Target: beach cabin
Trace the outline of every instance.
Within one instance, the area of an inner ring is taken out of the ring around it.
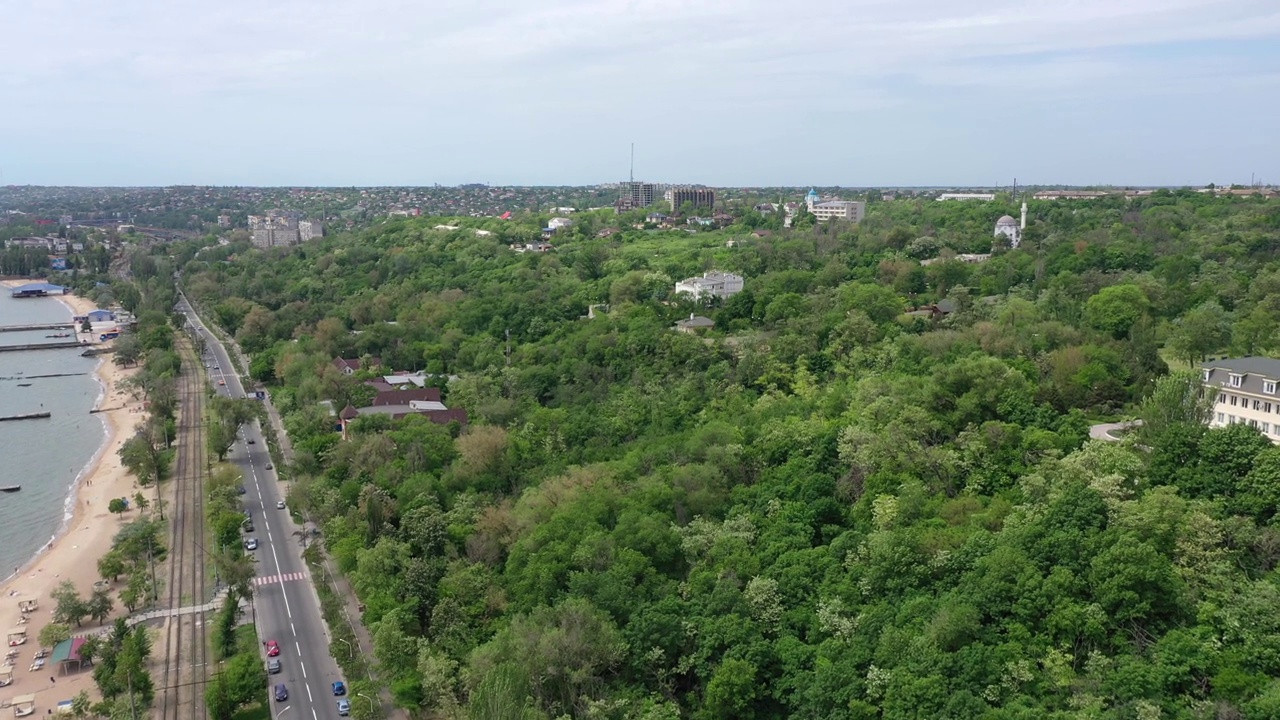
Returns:
[[[11,647],[15,647],[26,643],[27,639],[27,631],[23,628],[14,628],[9,631],[7,635],[8,645]]]
[[[14,697],[12,701],[13,712],[15,717],[23,717],[32,715],[35,711],[35,694],[25,695]]]
[[[0,669],[0,687],[7,686],[13,683],[14,677],[12,666],[8,666]]]
[[[39,605],[37,599],[31,599],[29,600],[23,600],[19,601],[18,605],[21,613],[28,614],[37,610]]]
[[[73,663],[76,671],[82,669],[84,660],[79,653],[87,638],[82,637],[74,637],[63,641],[54,646],[51,655],[51,662],[58,665],[61,673],[65,674]]]

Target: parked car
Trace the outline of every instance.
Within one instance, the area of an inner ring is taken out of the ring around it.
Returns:
[[[254,538],[247,538],[244,542],[245,549],[248,551],[253,551],[257,549],[258,545],[258,541]]]
[[[281,672],[281,664],[280,660],[276,658],[268,659],[267,666],[267,670],[268,674],[277,674]]]
[[[246,439],[246,443],[250,445],[256,444],[256,440],[252,438]]]
[[[275,686],[274,695],[276,701],[282,702],[288,699],[288,692],[285,684],[282,683]]]
[[[340,716],[349,716],[350,712],[350,702],[346,698],[337,700],[337,711]]]
[[[267,653],[268,657],[275,657],[280,654],[280,650],[279,646],[277,642],[273,640],[267,642]]]
[[[346,689],[345,684],[341,681],[336,681],[332,683],[332,691],[334,696],[342,696],[346,694]]]
[[[278,500],[276,504],[277,509],[281,509],[282,510],[286,508],[286,504],[284,500]]]
[[[239,494],[243,495],[247,493],[247,491],[246,487],[242,484],[243,485],[239,485],[237,490],[238,494]]]

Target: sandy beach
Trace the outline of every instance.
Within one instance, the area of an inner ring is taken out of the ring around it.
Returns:
[[[91,698],[98,699],[90,668],[77,672],[72,665],[65,675],[59,667],[47,665],[37,670],[30,669],[39,646],[37,638],[40,629],[49,623],[53,604],[48,593],[64,579],[72,579],[82,596],[88,596],[99,577],[96,560],[109,549],[119,527],[139,516],[136,508],[115,517],[107,509],[110,499],[120,497],[131,498],[141,488],[122,465],[117,452],[144,418],[142,402],[119,388],[122,381],[137,371],[118,367],[106,357],[97,365],[96,374],[104,390],[97,415],[107,423],[106,443],[72,491],[76,494],[71,518],[56,538],[39,555],[0,585],[0,623],[7,631],[22,627],[28,632],[27,642],[13,649],[20,651],[12,668],[14,683],[0,689],[0,700],[28,694],[36,694],[36,715],[45,715],[61,701],[74,697],[80,690],[88,690]],[[55,298],[80,315],[95,307],[89,299],[68,295]],[[30,615],[26,624],[20,625],[19,601],[37,599],[40,608]],[[128,614],[117,598],[112,618]],[[89,620],[75,634],[96,630],[96,622]],[[23,283],[4,281],[5,286]]]

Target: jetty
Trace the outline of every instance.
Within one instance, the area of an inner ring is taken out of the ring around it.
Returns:
[[[12,421],[36,419],[43,419],[51,417],[51,413],[47,411],[44,412],[30,413],[7,416],[0,416],[0,421]]]
[[[33,343],[10,345],[0,345],[0,352],[9,352],[51,349],[80,348],[86,345],[78,341],[62,341],[64,342],[40,343]]]
[[[9,332],[16,332],[40,330],[75,330],[75,325],[64,322],[63,323],[45,324],[9,325],[0,325],[0,333]]]

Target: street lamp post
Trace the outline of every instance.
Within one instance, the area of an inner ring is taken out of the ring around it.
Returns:
[[[352,646],[350,642],[342,638],[335,638],[336,641],[343,642],[348,647],[349,655],[349,660],[353,658],[353,650]]]
[[[376,716],[375,707],[376,709],[376,704],[372,698],[362,693],[357,693],[358,696],[364,698],[370,702],[371,708],[371,716]]]

